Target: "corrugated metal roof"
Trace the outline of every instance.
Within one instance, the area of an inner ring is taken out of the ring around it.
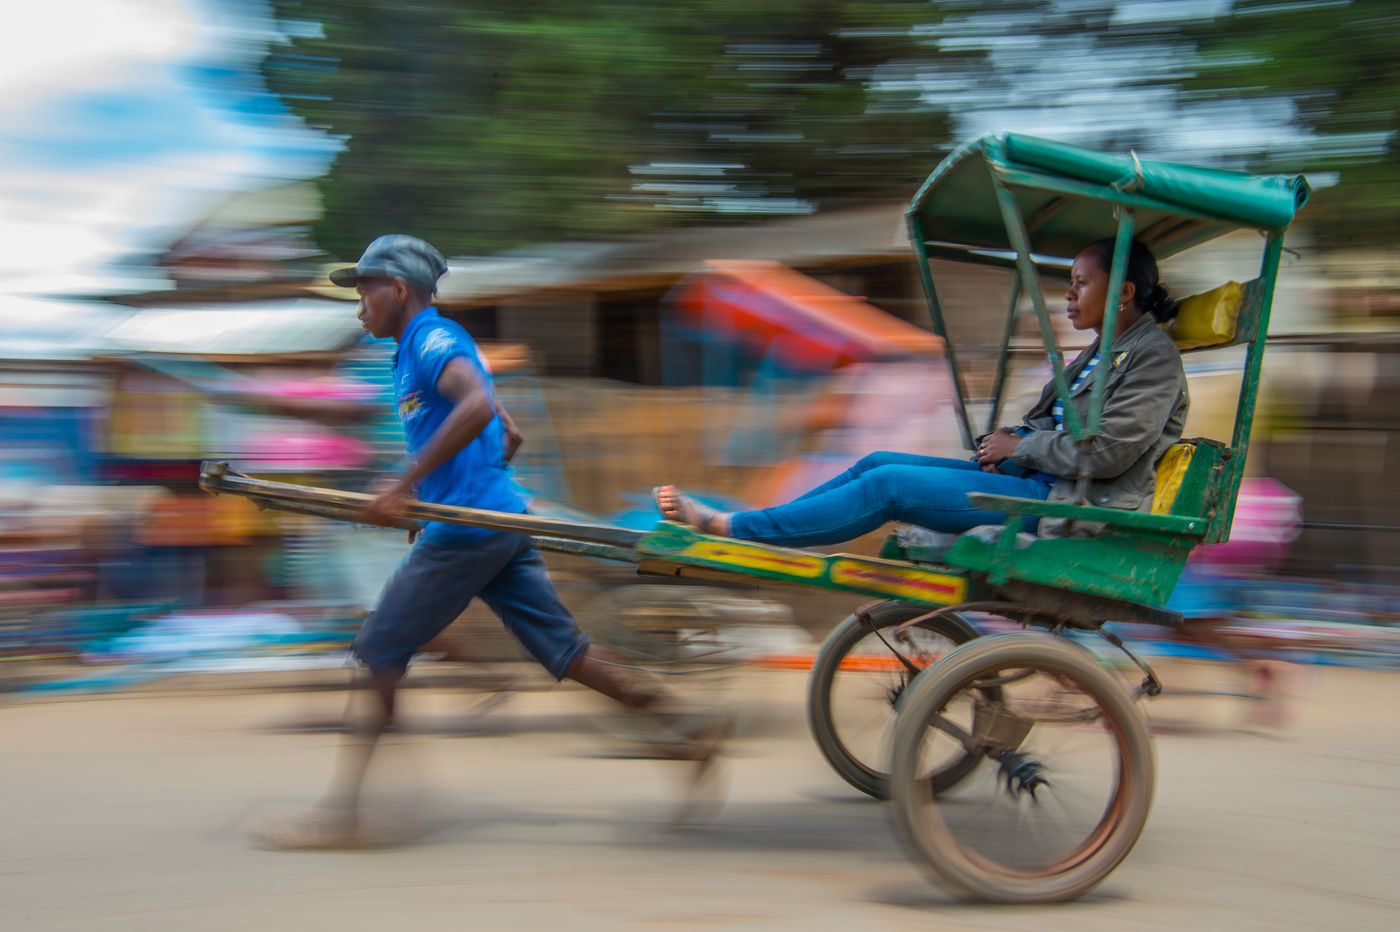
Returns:
[[[14,296],[0,296],[0,360],[84,359],[111,328],[131,314],[131,310],[106,304],[51,300]]]
[[[348,346],[362,335],[355,303],[311,298],[298,298],[236,305],[213,305],[202,307],[167,307],[142,309],[105,333],[104,349],[109,352],[125,351],[235,356],[331,352]]]

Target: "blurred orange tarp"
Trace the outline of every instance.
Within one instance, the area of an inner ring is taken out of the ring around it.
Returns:
[[[775,354],[783,366],[804,371],[825,370],[853,363],[896,358],[937,357],[943,350],[943,339],[872,305],[773,261],[709,260],[677,286],[670,296],[670,302],[692,325],[708,333],[724,332],[763,355]]]
[[[812,403],[799,445],[806,451],[768,466],[764,478],[740,494],[744,501],[758,507],[785,502],[842,471],[865,454],[878,449],[929,455],[940,452],[956,434],[950,377],[944,364],[944,339],[867,302],[775,262],[709,260],[675,287],[667,301],[683,326],[710,342],[739,346],[785,372],[824,376],[825,393]]]

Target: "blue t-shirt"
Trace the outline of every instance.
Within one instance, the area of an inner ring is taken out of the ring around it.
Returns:
[[[490,398],[492,391],[490,372],[475,342],[461,326],[443,317],[431,306],[416,315],[406,327],[393,358],[393,368],[397,411],[410,455],[416,456],[451,412],[455,403],[437,392],[437,381],[445,366],[453,359],[463,359],[475,369]],[[514,513],[525,512],[525,504],[511,487],[509,466],[504,459],[504,426],[497,415],[473,441],[418,483],[417,494],[422,501]],[[423,537],[430,540],[465,540],[495,533],[484,529],[440,522],[427,522]]]

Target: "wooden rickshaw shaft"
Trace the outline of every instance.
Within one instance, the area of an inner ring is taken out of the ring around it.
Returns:
[[[234,470],[225,463],[205,461],[201,466],[200,487],[207,492],[235,494],[271,507],[329,518],[403,527],[407,522],[373,520],[361,513],[374,497],[368,494],[321,488],[250,478]],[[564,539],[619,548],[632,548],[646,532],[610,526],[568,521],[527,514],[517,514],[409,500],[403,510],[403,517],[415,520],[438,521],[493,530],[528,534],[539,539]]]

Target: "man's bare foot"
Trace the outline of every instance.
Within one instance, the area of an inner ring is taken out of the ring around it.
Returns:
[[[282,816],[267,816],[257,819],[249,826],[248,833],[252,841],[260,847],[271,850],[326,850],[364,848],[375,843],[364,833],[352,809],[318,807],[302,815]]]
[[[247,827],[249,838],[256,846],[269,850],[348,850],[389,847],[409,843],[427,834],[433,827],[433,823],[420,808],[420,800],[416,798],[405,801],[387,800],[379,802],[372,812],[333,802],[323,802],[300,814],[267,814],[253,820]]]
[[[1286,666],[1278,661],[1253,661],[1253,686],[1254,700],[1245,718],[1245,725],[1281,731],[1289,722],[1290,714],[1288,699],[1288,680]]]
[[[653,497],[658,509],[666,520],[683,524],[694,528],[702,533],[728,536],[730,515],[709,507],[682,493],[675,486],[667,485],[653,488]]]

